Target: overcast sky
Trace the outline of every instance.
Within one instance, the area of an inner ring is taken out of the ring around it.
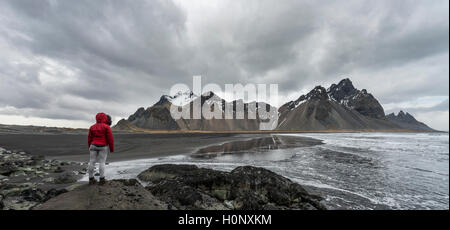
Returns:
[[[134,113],[137,108],[151,106],[176,83],[192,84],[192,75],[202,75],[205,83],[265,83],[279,84],[280,103],[295,99],[317,85],[329,86],[345,77],[349,77],[357,88],[366,89],[382,103],[387,113],[402,110],[409,112],[435,129],[449,130],[449,0],[384,1],[342,0],[301,1],[245,0],[240,1],[192,0],[161,1],[119,0],[102,1],[82,0],[1,0],[0,6],[0,123],[76,127],[89,127],[98,111],[104,111],[112,115],[115,121]]]

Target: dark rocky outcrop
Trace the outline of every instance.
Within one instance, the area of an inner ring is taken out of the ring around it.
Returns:
[[[86,173],[86,165],[73,162],[66,162],[51,160],[47,160],[43,157],[37,156],[33,156],[23,151],[11,151],[0,148],[0,209],[13,210],[28,210],[62,193],[68,192],[78,186],[77,181],[82,175]]]
[[[8,176],[17,171],[18,169],[18,167],[13,163],[15,162],[6,161],[8,162],[4,162],[0,163],[0,175],[4,176]]]
[[[57,184],[71,184],[76,182],[77,181],[77,177],[73,173],[67,172],[59,176],[54,179],[54,183]],[[57,171],[60,172],[62,171]]]
[[[20,193],[20,197],[24,200],[31,202],[43,203],[50,199],[68,191],[67,189],[50,189],[46,191],[40,188],[27,188],[29,189],[22,190]]]
[[[156,165],[138,175],[138,179],[151,183],[146,188],[154,195],[160,199],[175,206],[178,209],[225,209],[248,210],[283,209],[326,209],[320,202],[320,197],[310,194],[299,185],[289,180],[266,169],[248,166],[243,167],[239,167],[230,172],[217,171],[210,169],[201,168],[191,165]]]
[[[108,181],[104,186],[95,185],[91,186],[86,184],[78,187],[72,191],[60,195],[51,199],[44,203],[37,206],[32,209],[43,210],[156,210],[169,209],[166,203],[160,201],[149,192],[135,179],[129,180],[116,180]]]
[[[396,116],[393,112],[385,117],[391,122],[399,126],[404,129],[410,130],[423,131],[427,131],[431,132],[436,131],[425,124],[416,120],[411,114],[400,111]]]
[[[41,210],[88,210],[117,209],[121,210],[140,209],[170,209],[193,210],[270,210],[287,209],[314,210],[327,208],[321,203],[322,198],[309,193],[301,186],[287,179],[268,170],[249,166],[239,167],[230,172],[225,172],[202,168],[191,165],[155,165],[137,176],[141,180],[150,184],[144,188],[136,179],[126,180],[115,180],[109,181],[104,185],[82,185],[71,191],[63,193],[50,199],[39,190],[26,190],[23,194],[25,199],[35,202],[47,201],[36,204],[31,208]]]

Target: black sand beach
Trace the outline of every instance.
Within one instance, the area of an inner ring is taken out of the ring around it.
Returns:
[[[115,134],[115,138],[116,152],[109,154],[108,160],[110,162],[160,157],[184,154],[192,154],[205,147],[220,145],[227,143],[227,145],[235,143],[247,148],[242,142],[265,138],[270,138],[271,134],[233,134],[189,133],[170,133],[166,134]],[[44,156],[50,159],[70,161],[86,162],[88,159],[87,135],[83,134],[0,134],[0,146],[9,149],[24,151],[33,155],[37,155]],[[282,144],[278,147],[293,147],[293,143],[297,146],[305,146],[321,144],[319,140],[308,138],[302,138],[296,137],[295,140],[287,137],[283,137],[282,142],[287,145]],[[261,142],[262,145],[269,144],[266,142]],[[264,148],[269,146],[260,146]]]

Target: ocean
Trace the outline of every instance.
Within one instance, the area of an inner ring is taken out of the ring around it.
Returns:
[[[324,144],[310,147],[287,149],[280,149],[242,154],[230,154],[208,159],[193,158],[187,155],[109,163],[106,172],[109,178],[132,178],[142,171],[156,164],[193,164],[203,167],[226,171],[230,171],[238,166],[249,165],[266,168],[286,177],[304,186],[309,190],[319,194],[325,198],[325,203],[333,209],[449,209],[449,133],[312,133],[310,134],[285,134],[308,137],[323,140]]]

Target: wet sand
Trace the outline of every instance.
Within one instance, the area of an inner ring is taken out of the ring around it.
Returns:
[[[244,147],[248,146],[241,141],[271,137],[271,134],[243,134],[181,133],[172,133],[168,134],[115,134],[115,141],[116,151],[108,156],[108,162],[140,159],[162,157],[185,154],[192,154],[203,148],[210,146],[219,146],[225,143],[236,142]],[[27,152],[33,155],[45,156],[49,159],[83,162],[88,161],[88,153],[87,136],[83,134],[4,134],[0,134],[0,146],[7,149],[20,150]],[[295,143],[310,143],[310,140],[298,138]],[[290,139],[289,143],[293,142]]]

